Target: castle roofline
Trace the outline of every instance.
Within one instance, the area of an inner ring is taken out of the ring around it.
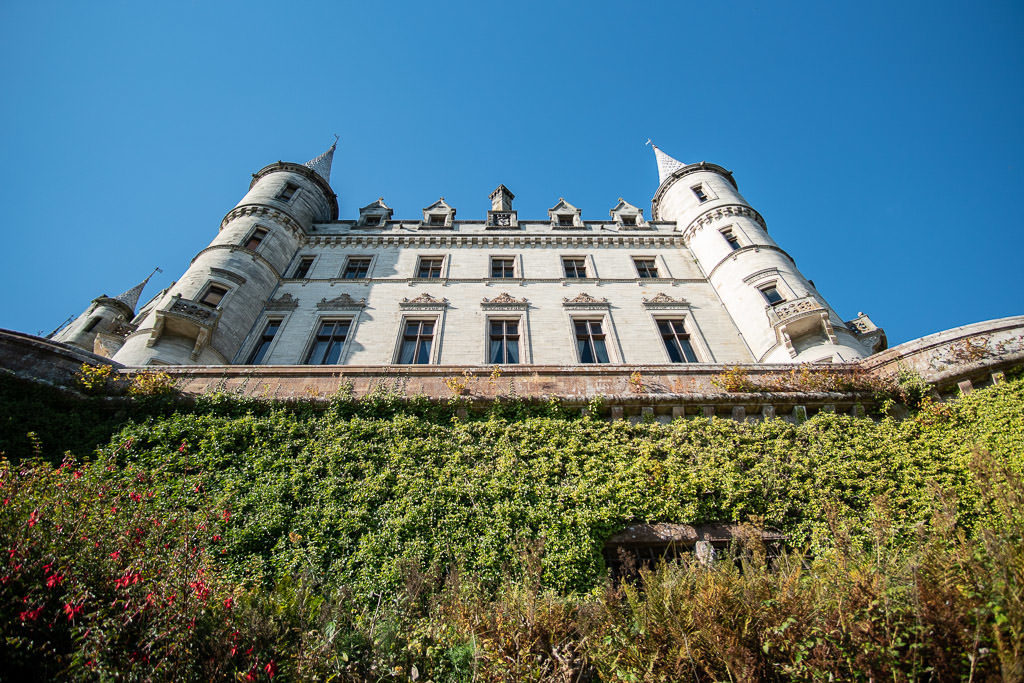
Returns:
[[[337,220],[339,215],[339,209],[337,196],[327,182],[315,171],[305,165],[291,162],[278,161],[263,168],[253,174],[250,186],[250,191],[259,180],[271,173],[283,171],[296,173],[305,177],[316,183],[325,194],[331,206],[331,220]]]
[[[652,200],[652,220],[660,220],[658,208],[662,198],[669,188],[679,179],[691,174],[703,171],[711,171],[725,178],[738,190],[738,185],[733,176],[732,172],[719,165],[703,161],[684,166],[676,170],[660,184]]]

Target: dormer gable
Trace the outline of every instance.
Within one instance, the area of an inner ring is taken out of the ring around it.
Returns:
[[[620,197],[616,206],[610,210],[610,215],[613,219],[616,225],[624,229],[631,229],[644,228],[648,227],[648,223],[644,219],[643,214],[643,210],[631,204]]]
[[[355,227],[381,227],[391,220],[394,211],[384,203],[383,196],[374,202],[364,207],[360,208],[360,215]]]
[[[548,210],[549,219],[551,220],[551,227],[557,229],[567,229],[580,228],[585,227],[581,218],[581,210],[560,197],[558,202],[555,206]]]
[[[421,229],[452,229],[453,227],[456,210],[448,204],[442,196],[438,201],[423,209],[423,219],[418,227]]]

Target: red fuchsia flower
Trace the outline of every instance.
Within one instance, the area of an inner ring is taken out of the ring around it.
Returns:
[[[222,540],[222,538],[219,534],[213,536],[212,539],[213,542],[218,542]]]
[[[232,609],[233,605],[233,600],[230,596],[224,600],[224,607],[229,610]]]
[[[256,666],[254,665],[252,669],[246,674],[246,681],[255,681],[256,679],[255,670],[256,672]]]
[[[38,510],[34,510],[31,514],[28,523],[28,527],[31,528],[35,526],[39,519],[39,515]]]
[[[141,501],[141,495],[136,492],[131,492],[130,495],[131,500],[137,502]]]
[[[34,610],[26,610],[19,613],[19,617],[22,622],[29,621],[35,621],[40,615],[43,609],[43,606],[39,606]]]
[[[82,475],[81,471],[75,471],[73,474],[74,479],[79,479]]]
[[[119,559],[120,555],[120,550],[115,550],[117,551],[112,552],[109,556],[114,559]]]
[[[72,603],[66,603],[64,606],[64,610],[67,615],[69,620],[73,620],[76,615],[80,613],[82,609],[82,605],[75,605]]]
[[[16,553],[16,549],[15,548],[11,548],[9,551],[9,556],[12,560]]]
[[[10,498],[9,497],[4,499],[3,503],[5,506],[9,504],[10,500]]]
[[[187,442],[183,439],[179,448],[179,452],[185,452],[185,451],[187,447]]]
[[[276,674],[277,670],[274,660],[270,660],[264,668],[264,670],[267,674],[269,678],[273,678]]]
[[[119,509],[115,506],[112,506],[110,510],[111,513],[116,513],[118,510]]]
[[[62,575],[54,574],[47,578],[46,585],[48,588],[52,588],[58,585],[63,582],[64,578]]]
[[[224,510],[222,516],[224,520],[225,521],[229,521],[231,514],[229,510]]]
[[[44,573],[49,574],[53,566],[52,563],[48,563],[43,566],[44,572]]]

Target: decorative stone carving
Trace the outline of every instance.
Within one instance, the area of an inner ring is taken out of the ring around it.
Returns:
[[[277,299],[268,301],[265,307],[266,310],[271,311],[276,311],[293,310],[297,307],[299,302],[290,293],[286,293]]]
[[[607,298],[597,298],[583,292],[571,299],[567,297],[563,297],[563,306],[570,308],[608,308],[609,304]]]
[[[365,308],[366,304],[366,298],[356,300],[347,293],[341,293],[335,298],[328,300],[324,297],[317,305],[318,310],[339,310]]]
[[[185,299],[175,296],[168,310],[182,317],[191,318],[200,323],[206,323],[215,317],[215,309],[199,302]]]
[[[193,361],[198,360],[202,351],[208,344],[220,318],[221,310],[200,302],[186,299],[177,294],[172,296],[168,307],[155,311],[155,322],[147,342],[147,347],[153,347],[166,330],[195,340],[190,357]]]
[[[438,299],[425,292],[412,299],[407,298],[403,298],[399,306],[404,309],[412,308],[417,309],[428,309],[433,310],[446,308],[449,302],[446,298]]]
[[[814,313],[820,312],[826,310],[815,298],[810,296],[806,296],[795,300],[784,302],[768,308],[768,315],[773,325],[788,322],[795,318]]]
[[[681,308],[689,306],[689,302],[682,298],[676,299],[664,293],[659,293],[650,299],[646,298],[642,299],[643,305],[648,308]]]
[[[517,299],[506,292],[502,293],[490,299],[484,298],[481,303],[482,307],[487,308],[501,308],[510,309],[527,308],[528,304],[527,299]]]

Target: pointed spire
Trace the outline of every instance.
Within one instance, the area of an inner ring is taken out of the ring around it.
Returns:
[[[662,150],[652,143],[656,158],[659,176],[659,184],[663,182],[677,170],[687,165],[662,152]]]
[[[141,294],[151,277],[158,272],[162,272],[161,268],[155,268],[154,271],[141,282],[132,288],[113,298],[125,304],[134,312],[136,306]]]
[[[335,141],[328,150],[303,165],[311,169],[323,178],[326,182],[330,183],[330,174],[333,157],[338,139],[336,134]]]

